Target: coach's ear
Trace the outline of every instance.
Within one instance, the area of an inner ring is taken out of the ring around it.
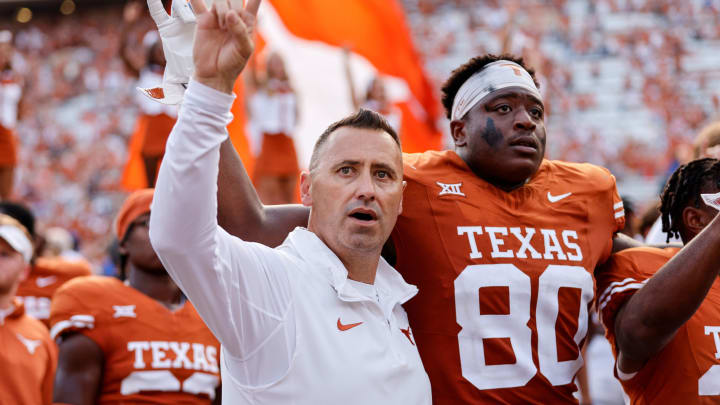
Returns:
[[[312,206],[312,198],[310,193],[312,180],[309,172],[303,171],[300,178],[300,187],[301,199],[302,205],[310,207]]]

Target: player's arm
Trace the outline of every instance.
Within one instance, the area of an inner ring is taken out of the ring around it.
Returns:
[[[54,387],[53,402],[58,403],[77,405],[95,405],[101,382],[103,366],[103,354],[100,348],[92,339],[79,333],[75,333],[62,338],[59,344],[59,358]]]
[[[637,371],[669,342],[680,327],[692,316],[704,299],[708,291],[718,276],[720,257],[720,216],[716,216],[709,225],[649,279],[646,284],[631,297],[616,315],[614,328],[618,350],[618,368],[625,373],[632,373]]]
[[[290,231],[299,226],[307,227],[309,208],[299,205],[286,205],[266,206],[262,204],[238,154],[228,139],[221,144],[218,182],[218,204],[217,217],[219,225],[229,233],[247,241],[257,242],[272,247],[280,245]]]

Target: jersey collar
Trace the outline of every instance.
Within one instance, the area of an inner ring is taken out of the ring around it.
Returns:
[[[368,301],[368,298],[358,292],[351,284],[347,282],[348,276],[347,270],[335,253],[312,232],[304,228],[298,227],[288,235],[284,244],[290,245],[297,255],[315,269],[322,270],[333,288],[337,293],[339,298],[344,301]],[[387,303],[388,308],[382,309],[390,311],[397,304],[403,304],[417,294],[418,290],[416,286],[406,283],[400,274],[381,257],[379,261],[375,281],[375,285],[382,301]]]

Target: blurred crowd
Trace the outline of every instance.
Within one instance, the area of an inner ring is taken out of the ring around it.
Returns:
[[[698,131],[718,114],[720,90],[720,73],[717,69],[720,32],[720,2],[711,0],[678,1],[674,0],[536,0],[530,1],[404,0],[417,45],[435,81],[442,81],[452,69],[473,54],[510,52],[523,55],[538,72],[548,113],[548,134],[552,137],[550,157],[573,161],[587,161],[608,167],[620,179],[621,189],[624,176],[638,175],[649,181],[662,173],[677,159],[685,159],[683,145],[690,143]]]
[[[123,8],[107,7],[83,11],[64,17],[39,15],[16,32],[14,43],[17,51],[13,60],[13,68],[24,76],[25,84],[16,131],[20,144],[15,196],[31,205],[45,227],[59,226],[70,230],[83,253],[95,263],[99,263],[107,246],[114,214],[125,193],[118,187],[126,156],[127,140],[134,126],[136,109],[132,100],[135,80],[128,76],[119,57],[121,25],[116,23]]]
[[[548,111],[549,158],[589,162],[607,166],[618,178],[621,192],[641,190],[655,194],[667,171],[689,158],[688,146],[701,128],[717,116],[720,102],[720,70],[715,69],[720,58],[720,0],[673,1],[669,0],[533,0],[529,1],[471,0],[402,0],[416,45],[438,90],[449,71],[474,54],[508,52],[523,55],[538,72]],[[97,266],[105,258],[114,212],[126,193],[120,182],[138,112],[134,87],[137,79],[130,73],[121,57],[124,29],[122,4],[78,10],[70,16],[38,15],[28,24],[11,23],[16,50],[13,67],[24,75],[26,85],[17,128],[20,150],[14,196],[30,204],[46,228],[57,226],[71,230],[78,250]],[[146,15],[137,24],[149,31],[154,25]],[[651,201],[636,201],[639,213]]]

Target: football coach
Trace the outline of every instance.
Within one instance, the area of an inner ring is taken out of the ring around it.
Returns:
[[[363,110],[330,126],[319,138],[313,150],[309,171],[301,175],[301,199],[311,211],[307,228],[294,229],[282,245],[275,249],[234,238],[217,225],[217,187],[220,144],[228,137],[226,127],[232,119],[233,85],[253,51],[252,32],[260,0],[249,0],[245,8],[240,0],[216,0],[209,10],[203,0],[191,0],[198,21],[193,49],[194,75],[187,88],[177,122],[171,134],[157,182],[150,222],[150,241],[168,271],[221,343],[222,401],[229,404],[431,404],[430,386],[401,305],[418,293],[379,255],[402,209],[403,180],[400,141],[394,130],[376,113]]]

